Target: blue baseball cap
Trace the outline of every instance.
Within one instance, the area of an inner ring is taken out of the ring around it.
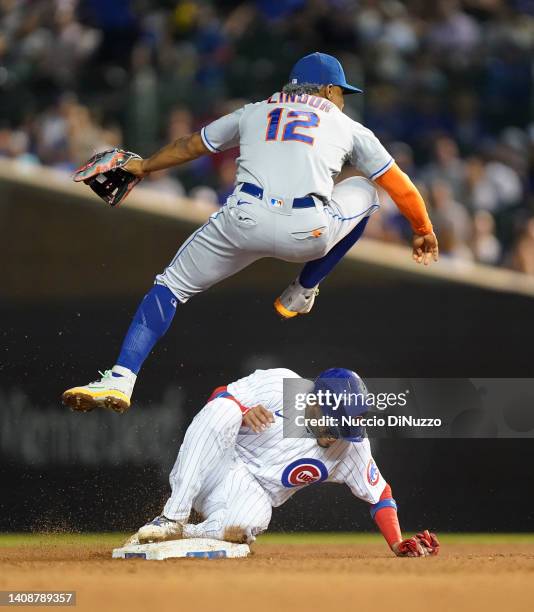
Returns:
[[[340,86],[346,94],[357,93],[362,93],[362,90],[353,86],[348,84],[342,67],[339,61],[333,56],[323,53],[315,52],[300,59],[293,67],[290,74],[290,83],[294,84],[303,83],[309,83],[323,85],[328,85],[330,84]]]

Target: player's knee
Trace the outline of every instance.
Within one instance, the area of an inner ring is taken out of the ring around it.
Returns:
[[[369,179],[365,177],[359,176],[351,176],[338,183],[335,188],[338,189],[345,187],[355,189],[362,189],[367,190],[370,192],[376,192],[376,188],[373,182]]]
[[[223,539],[229,541],[237,543],[250,543],[254,541],[256,536],[268,529],[272,515],[272,507],[269,501],[265,500],[264,503],[259,505],[255,504],[255,510],[252,514],[246,506],[242,508],[241,512],[236,515],[226,517],[225,523],[223,527]]]
[[[239,544],[248,542],[250,538],[249,530],[246,528],[238,526],[230,526],[225,528],[221,538],[225,541]]]
[[[378,204],[378,193],[375,184],[370,180],[364,177],[356,176],[346,178],[335,186],[332,199],[336,201],[336,198],[356,198],[368,200],[369,205]]]
[[[176,275],[172,274],[167,268],[163,273],[156,276],[155,279],[155,284],[167,287],[173,294],[181,304],[185,304],[192,296],[192,292],[188,291],[187,287],[176,278]]]
[[[256,538],[256,536],[266,531],[269,521],[261,521],[261,524],[248,525],[244,526],[236,525],[232,525],[225,527],[220,538],[225,541],[239,544],[244,543],[250,544],[254,542]]]

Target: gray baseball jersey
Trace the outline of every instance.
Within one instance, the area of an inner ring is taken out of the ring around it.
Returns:
[[[278,92],[265,101],[247,105],[209,124],[200,131],[207,149],[216,152],[239,146],[236,190],[229,197],[225,205],[185,242],[164,272],[157,276],[157,282],[166,285],[182,302],[263,257],[273,257],[287,261],[303,263],[322,257],[364,219],[378,209],[378,196],[372,181],[390,168],[394,161],[372,132],[342,113],[334,104],[320,97],[309,95],[291,96]],[[334,179],[347,161],[355,165],[366,177],[352,177],[334,185]],[[313,195],[314,206],[306,208],[293,207],[293,199]],[[251,195],[242,189],[245,182],[263,189],[263,195]]]
[[[328,100],[308,94],[293,96],[278,92],[264,101],[247,105],[211,123],[201,130],[202,139],[209,150],[216,152],[239,146],[240,152],[237,162],[237,183],[251,182],[280,197],[300,197],[313,193],[326,201],[331,200],[335,178],[346,161],[355,166],[369,179],[377,178],[393,164],[393,159],[371,131],[350,118]]]

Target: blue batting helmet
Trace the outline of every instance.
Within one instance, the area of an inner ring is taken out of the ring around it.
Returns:
[[[315,381],[314,391],[316,395],[323,391],[323,401],[318,401],[324,415],[333,418],[338,425],[330,428],[335,437],[342,438],[352,442],[360,441],[365,435],[365,427],[347,422],[365,414],[368,410],[365,399],[368,392],[363,380],[353,371],[343,368],[332,368],[321,372]]]

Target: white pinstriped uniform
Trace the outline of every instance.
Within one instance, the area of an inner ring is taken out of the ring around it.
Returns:
[[[355,496],[371,504],[378,502],[386,483],[373,460],[368,439],[355,444],[340,440],[327,449],[319,447],[313,438],[283,438],[283,378],[299,378],[291,369],[258,370],[248,376],[228,385],[228,391],[244,406],[252,407],[260,404],[275,414],[275,422],[263,433],[255,434],[248,428],[241,427],[242,413],[235,402],[227,398],[218,398],[208,402],[196,416],[188,429],[170,477],[172,493],[164,508],[163,514],[169,518],[186,522],[192,507],[203,515],[204,521],[197,525],[185,525],[184,537],[207,537],[223,539],[225,530],[234,527],[245,529],[250,542],[269,525],[272,508],[282,504],[299,489],[314,482],[325,481],[347,484]]]
[[[372,132],[343,113],[334,105],[323,98],[307,95],[289,97],[278,91],[267,100],[247,105],[211,123],[200,131],[205,146],[214,153],[238,146],[236,188],[221,210],[217,212],[182,245],[165,271],[157,277],[157,282],[166,285],[182,302],[263,257],[273,257],[287,261],[303,263],[322,257],[360,222],[379,208],[377,193],[372,181],[392,167],[393,159]],[[334,179],[346,162],[356,166],[364,176],[345,179],[334,187]],[[306,208],[293,207],[293,199],[312,195],[315,206]],[[263,196],[254,196],[241,190],[245,182],[263,189]]]

